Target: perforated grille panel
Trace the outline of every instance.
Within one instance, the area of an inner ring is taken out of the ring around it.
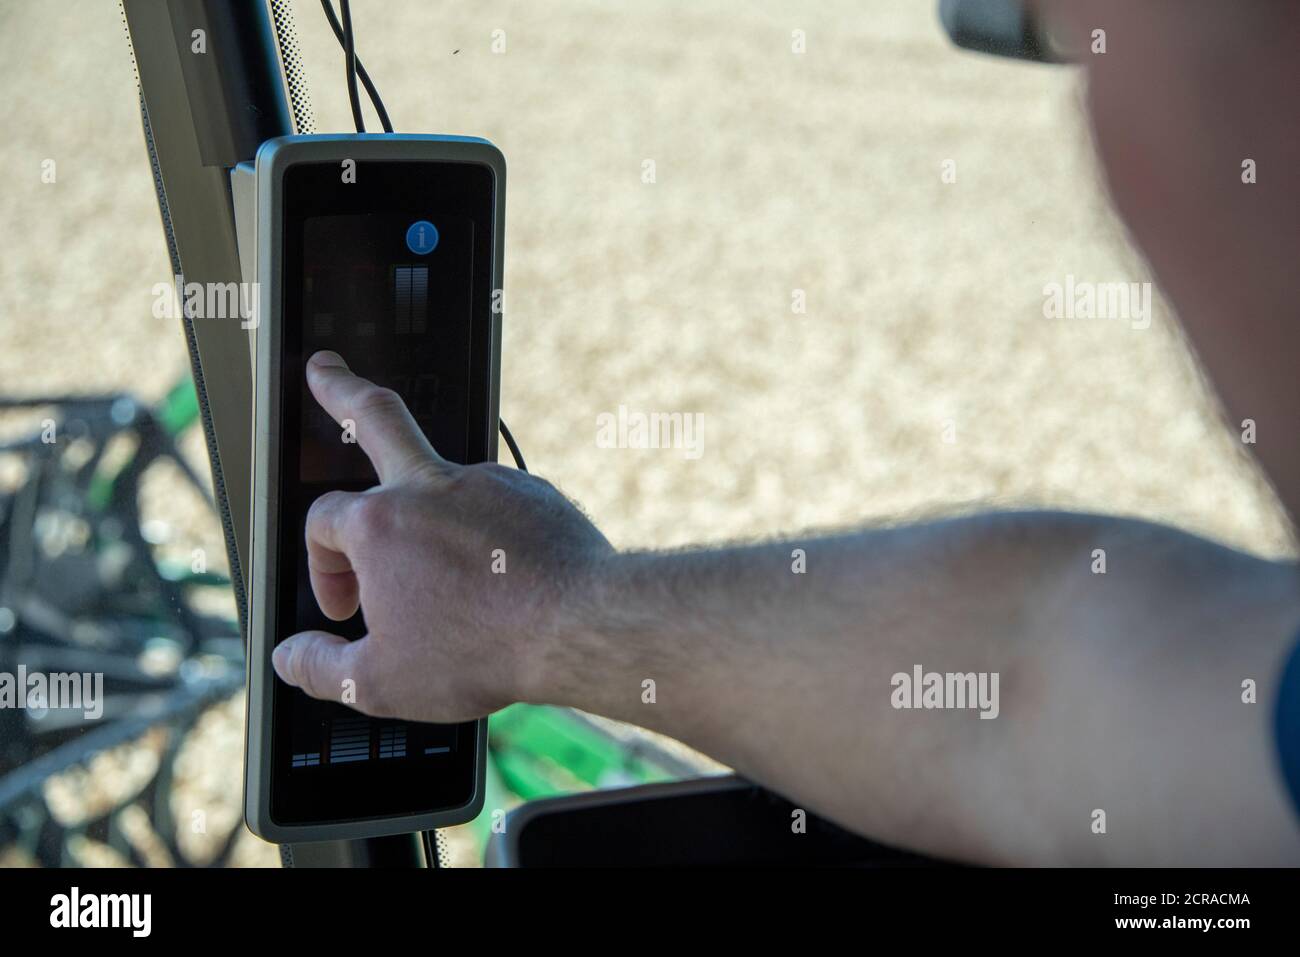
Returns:
[[[314,132],[314,122],[305,70],[295,31],[291,0],[270,0],[270,7],[289,100],[293,116],[294,132],[302,134]]]

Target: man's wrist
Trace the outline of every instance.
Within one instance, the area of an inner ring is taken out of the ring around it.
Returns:
[[[734,642],[729,639],[720,610],[729,599],[718,579],[716,555],[707,552],[678,553],[609,553],[573,592],[560,618],[568,622],[542,643],[534,678],[525,701],[574,707],[690,741],[709,731],[700,724],[715,718],[728,674],[734,673]]]
[[[527,640],[532,643],[518,692],[521,700],[532,703],[561,705],[599,711],[602,687],[617,680],[612,672],[636,649],[630,642],[616,646],[619,619],[638,602],[632,577],[627,574],[625,554],[612,552],[589,563],[570,575],[542,628]]]

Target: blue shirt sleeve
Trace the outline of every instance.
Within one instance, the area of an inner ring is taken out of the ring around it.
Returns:
[[[1282,678],[1278,688],[1275,725],[1280,766],[1284,780],[1298,814],[1300,814],[1300,641],[1297,641],[1284,667]]]

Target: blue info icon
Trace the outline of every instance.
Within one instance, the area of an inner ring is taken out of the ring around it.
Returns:
[[[439,234],[437,228],[430,222],[422,220],[413,223],[406,232],[406,242],[412,253],[423,256],[429,254],[437,247],[439,240]]]

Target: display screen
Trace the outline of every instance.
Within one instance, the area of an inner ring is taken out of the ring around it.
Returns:
[[[321,629],[355,640],[367,632],[361,611],[346,622],[332,622],[321,613],[310,586],[304,535],[307,511],[314,500],[329,490],[362,491],[378,483],[366,454],[316,402],[305,383],[305,361],[319,349],[338,351],[357,374],[398,391],[441,456],[463,464],[486,458],[488,445],[493,180],[489,168],[469,163],[357,163],[355,182],[346,182],[335,163],[295,165],[285,173],[282,335],[277,642],[301,630]],[[315,700],[277,680],[273,703],[272,819],[281,826],[427,813],[468,804],[475,786],[476,724],[444,725],[372,719],[340,703]]]

